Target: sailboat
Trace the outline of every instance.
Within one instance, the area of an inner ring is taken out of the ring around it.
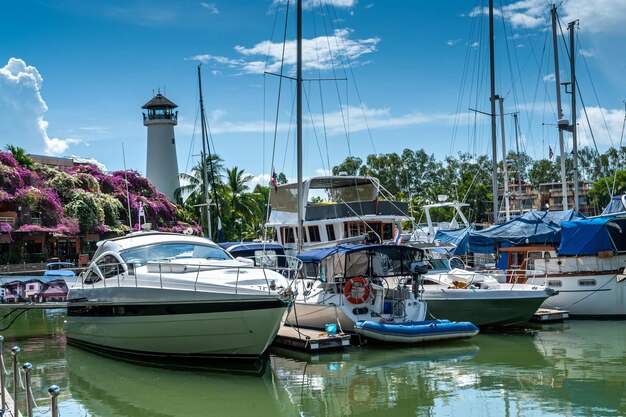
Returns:
[[[478,333],[478,327],[466,322],[454,323],[443,320],[426,321],[426,303],[420,298],[418,287],[422,251],[400,245],[402,220],[410,220],[404,213],[409,210],[406,203],[378,200],[380,186],[378,180],[370,177],[346,175],[315,177],[304,182],[302,172],[302,0],[297,1],[297,183],[275,187],[271,192],[272,220],[269,224],[280,232],[279,242],[289,244],[304,264],[303,275],[297,281],[294,305],[287,318],[287,324],[323,330],[330,324],[347,333],[356,333],[368,339],[391,342],[411,343],[472,337]],[[307,198],[309,191],[324,189],[332,200],[321,204],[309,203]],[[349,242],[354,244],[336,246],[336,244]],[[396,245],[383,245],[393,241]]]

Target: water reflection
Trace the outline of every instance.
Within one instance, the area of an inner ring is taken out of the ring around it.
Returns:
[[[67,346],[66,354],[72,397],[94,416],[170,417],[175,415],[196,416],[216,415],[233,416],[274,416],[279,415],[271,374],[267,370],[260,375],[254,376],[238,373],[229,374],[212,372],[204,369],[195,371],[135,365],[127,362],[100,356],[77,347]]]
[[[626,384],[623,377],[626,372],[626,327],[622,322],[572,321],[561,325],[539,327],[514,333],[500,334],[483,332],[472,340],[437,346],[388,349],[383,347],[354,349],[341,353],[316,356],[285,350],[273,350],[266,368],[258,376],[224,373],[198,369],[185,371],[142,366],[97,355],[65,344],[63,336],[32,337],[27,339],[6,339],[5,351],[15,343],[23,349],[19,360],[35,364],[32,372],[35,396],[43,409],[49,404],[46,388],[54,383],[62,387],[61,412],[64,417],[155,416],[341,416],[431,416],[435,415],[486,416],[605,416],[626,415]],[[63,318],[45,314],[33,317],[14,328],[13,337],[25,337],[30,324],[36,333],[53,330]]]
[[[289,401],[297,407],[301,415],[323,416],[378,415],[382,412],[391,411],[391,415],[414,415],[417,410],[430,410],[435,408],[437,401],[445,401],[455,393],[440,384],[439,378],[433,378],[440,370],[457,367],[461,362],[470,361],[480,350],[474,345],[462,342],[433,347],[404,348],[400,349],[366,348],[339,355],[324,355],[314,360],[285,351],[276,352],[271,359],[273,370],[278,379],[282,382]]]

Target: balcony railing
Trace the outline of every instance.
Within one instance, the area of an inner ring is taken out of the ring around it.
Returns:
[[[8,224],[12,226],[14,226],[16,222],[16,219],[12,217],[0,217],[0,224]]]

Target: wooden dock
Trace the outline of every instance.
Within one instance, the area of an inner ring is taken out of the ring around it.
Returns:
[[[540,308],[533,316],[532,321],[535,322],[539,322],[544,323],[549,322],[562,321],[569,318],[569,312],[565,310],[549,309]]]
[[[7,409],[6,411],[5,409],[4,415],[8,416],[12,416],[13,414],[14,408],[14,404],[15,404],[12,397],[8,390],[5,389],[5,398]],[[23,417],[22,413],[18,410],[18,415],[15,417]]]
[[[350,345],[350,336],[342,333],[338,334],[328,334],[327,332],[301,328],[285,325],[280,328],[273,344],[314,352],[318,352],[324,350],[342,349]]]
[[[68,304],[67,302],[30,302],[26,303],[0,303],[0,309],[42,309],[62,309],[67,308]]]

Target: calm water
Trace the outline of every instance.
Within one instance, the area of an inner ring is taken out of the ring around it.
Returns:
[[[573,321],[506,334],[484,333],[469,341],[438,346],[410,348],[355,348],[343,353],[315,356],[283,350],[274,350],[259,375],[225,373],[206,370],[177,370],[143,366],[103,357],[67,345],[60,331],[63,318],[61,312],[33,312],[19,318],[11,328],[3,332],[6,338],[5,351],[15,343],[22,348],[21,362],[33,362],[33,388],[41,409],[48,409],[47,387],[55,383],[62,388],[61,416],[125,417],[218,416],[442,416],[625,416],[626,409],[626,322]]]

